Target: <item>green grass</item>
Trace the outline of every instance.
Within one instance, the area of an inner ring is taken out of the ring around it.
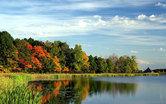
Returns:
[[[32,96],[34,92],[33,92],[34,90],[33,89],[27,90],[28,81],[33,80],[49,80],[66,79],[78,78],[93,77],[119,77],[117,76],[124,77],[142,76],[158,76],[161,74],[155,73],[116,73],[94,74],[58,74],[35,74],[17,73],[0,73],[0,103],[5,104],[40,104],[41,100],[41,95],[38,91],[35,96]]]
[[[31,80],[49,80],[66,79],[78,78],[91,77],[118,77],[118,76],[122,77],[126,77],[141,76],[158,76],[161,74],[155,73],[110,73],[94,74],[88,74],[90,73],[84,74],[35,74],[19,73],[0,73],[0,92],[3,90],[1,89],[13,87],[14,84],[14,86],[21,85],[22,85],[26,83]]]
[[[123,77],[130,76],[158,76],[161,74],[157,73],[107,73],[95,74],[87,73],[83,74],[85,73],[81,74],[35,74],[19,73],[1,73],[0,75],[1,80],[2,79],[1,77],[5,77],[5,78],[17,80],[21,81],[30,80],[45,79],[59,79],[70,78],[74,78],[89,77],[112,77],[125,76]]]
[[[21,85],[23,86],[19,86],[9,89],[3,90],[3,92],[1,92],[0,99],[1,104],[40,104],[41,100],[42,94],[39,93],[41,92],[36,92],[34,97],[33,95],[34,93],[33,89],[29,89],[28,91],[26,85]]]
[[[88,74],[90,73],[86,74],[34,74],[18,73],[0,73],[0,91],[1,93],[1,89],[11,87],[14,85],[15,85],[15,86],[24,84],[31,80],[49,80],[66,79],[78,78],[91,77],[118,77],[118,76],[122,77],[126,77],[141,76],[158,76],[161,74],[155,73],[113,73],[109,74],[111,73],[99,74]]]

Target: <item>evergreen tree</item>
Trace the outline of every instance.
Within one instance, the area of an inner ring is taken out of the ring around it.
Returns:
[[[11,67],[11,65],[15,64],[15,62],[17,59],[18,52],[16,48],[13,43],[14,39],[13,38],[8,32],[4,31],[2,32],[0,32],[0,64],[6,67]]]
[[[95,56],[95,61],[97,65],[98,68],[96,72],[99,73],[104,73],[106,69],[105,70],[106,66],[105,63],[105,59],[100,57]]]
[[[92,72],[96,72],[97,70],[97,65],[93,56],[91,54],[89,57],[89,64],[90,62],[89,70]]]

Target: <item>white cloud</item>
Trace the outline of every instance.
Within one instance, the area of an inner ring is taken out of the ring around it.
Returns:
[[[147,16],[143,14],[139,15],[138,18],[137,16],[138,20],[143,20],[147,18]]]
[[[135,53],[135,54],[140,52],[132,50],[131,49],[130,53]]]
[[[95,15],[92,17],[99,19],[101,19],[101,16],[99,15]]]
[[[146,65],[151,64],[150,62],[143,60],[137,59],[137,62],[140,64],[148,64]]]
[[[166,49],[162,48],[160,48],[159,51],[162,52],[166,52]]]
[[[82,20],[80,20],[78,24],[80,27],[86,27],[87,23]]]
[[[147,20],[152,22],[165,23],[166,23],[166,15],[160,15],[158,16],[153,14],[149,16],[147,16],[143,14],[139,15],[138,15],[137,19],[140,20]]]
[[[156,4],[155,5],[155,6],[166,7],[166,4],[159,2]]]
[[[114,16],[110,21],[111,24],[114,25],[120,25],[118,24],[123,25],[133,25],[138,23],[134,20],[129,19],[131,18],[125,17]]]
[[[122,43],[124,39],[125,41],[124,43],[143,45],[156,45],[165,46],[166,42],[160,40],[166,40],[166,36],[158,36],[152,35],[148,37],[148,36],[143,34],[137,35],[128,35],[138,32],[146,30],[154,30],[152,29],[159,30],[164,30],[166,29],[166,25],[163,24],[166,19],[166,15],[159,15],[161,16],[153,15],[149,16],[143,15],[144,14],[138,16],[140,20],[138,20],[138,18],[134,19],[127,17],[116,16],[110,17],[103,17],[99,15],[89,16],[77,17],[73,17],[69,16],[66,18],[61,18],[52,16],[34,15],[20,15],[22,16],[16,15],[4,15],[0,14],[0,24],[1,22],[0,30],[6,30],[8,31],[16,37],[21,38],[19,37],[32,36],[39,37],[60,36],[66,36],[79,35],[100,34],[98,33],[105,35],[116,36],[120,37],[116,40]],[[147,17],[147,19],[143,20],[143,17]],[[23,35],[25,36],[19,36],[19,34]],[[150,18],[155,20],[150,20]]]

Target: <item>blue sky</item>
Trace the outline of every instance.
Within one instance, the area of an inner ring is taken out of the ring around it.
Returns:
[[[95,55],[103,57],[107,57],[115,52],[118,56],[127,55],[136,55],[138,63],[140,63],[140,69],[146,69],[149,65],[152,69],[159,68],[166,68],[166,4],[166,0],[0,0],[0,32],[5,30],[11,33],[14,38],[27,38],[32,37],[43,41],[48,40],[52,41],[56,40],[60,40],[68,43],[72,48],[76,44],[81,44],[84,51],[86,51],[88,55]]]

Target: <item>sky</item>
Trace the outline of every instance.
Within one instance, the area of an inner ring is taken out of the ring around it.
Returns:
[[[114,53],[119,56],[128,55],[135,55],[139,64],[141,71],[149,67],[152,69],[161,68],[166,68],[166,4],[166,0],[0,0],[0,31],[7,31],[15,38],[27,38],[32,37],[32,38],[44,41],[48,40],[53,42],[55,40],[60,40],[69,44],[71,48],[78,44],[82,45],[83,50],[89,55],[98,56],[106,58]]]

